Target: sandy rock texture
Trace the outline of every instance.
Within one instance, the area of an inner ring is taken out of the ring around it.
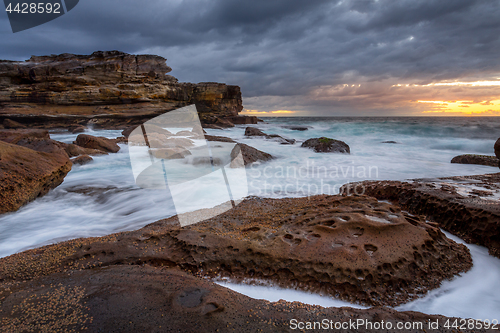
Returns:
[[[65,153],[39,152],[18,145],[0,141],[0,213],[15,211],[25,204],[45,194],[50,190],[61,184],[65,176],[71,169],[72,164]]]
[[[438,287],[442,281],[469,269],[473,265],[467,248],[446,238],[437,227],[404,214],[395,206],[367,197],[317,196],[312,198],[272,199],[248,198],[228,212],[190,227],[181,228],[176,217],[159,221],[137,231],[121,233],[99,238],[80,239],[17,254],[0,260],[0,281],[13,282],[75,270],[118,265],[140,265],[145,264],[175,266],[193,274],[208,277],[226,276],[235,280],[250,279],[268,281],[281,286],[309,290],[368,305],[397,305],[420,296],[428,290]]]
[[[429,219],[438,223],[440,227],[454,234],[469,243],[477,244],[487,247],[491,255],[500,257],[500,173],[483,175],[454,177],[435,179],[418,179],[411,182],[385,181],[370,181],[347,184],[340,190],[346,195],[353,193],[362,193],[399,204],[403,208],[414,214],[423,215]]]
[[[375,323],[390,322],[395,328],[398,322],[420,324],[425,329],[430,321],[442,328],[449,318],[413,312],[398,312],[392,309],[380,307],[364,310],[348,308],[327,308],[283,301],[274,302],[252,299],[204,279],[198,278],[166,263],[140,265],[116,265],[55,274],[23,282],[9,284],[0,282],[0,332],[36,331],[51,332],[62,331],[115,332],[289,332],[297,323],[292,319],[312,323],[325,321],[334,327],[335,323],[348,323],[343,332],[377,332],[381,330],[369,330],[362,326],[355,328],[349,327],[350,320]],[[461,332],[495,332],[494,330],[472,329]],[[416,326],[403,332],[424,332]],[[402,331],[392,328],[382,332],[397,333]],[[320,332],[325,330],[315,329],[310,332]]]

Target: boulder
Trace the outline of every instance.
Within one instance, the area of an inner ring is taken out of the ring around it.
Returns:
[[[101,150],[101,151],[115,153],[119,151],[120,147],[112,140],[107,138],[101,137],[97,137],[85,134],[79,134],[74,143],[79,146],[86,148]]]
[[[252,147],[242,143],[238,143],[232,151],[231,154],[231,159],[234,160],[238,155],[241,150],[241,152],[243,157],[244,165],[248,165],[257,162],[265,162],[274,159],[272,155],[264,152]]]
[[[232,139],[227,137],[217,136],[205,135],[205,139],[208,141],[212,141],[227,142],[234,143],[237,142]]]
[[[91,156],[87,155],[82,155],[75,158],[71,159],[71,161],[73,164],[84,165],[93,162],[93,158]]]
[[[256,128],[252,127],[247,127],[245,130],[245,136],[259,136],[266,137],[267,135],[267,134]]]
[[[18,129],[14,130],[10,129],[9,130],[5,129],[6,130],[0,130],[0,141],[2,141],[13,144],[17,144],[18,141],[29,139],[50,139],[49,133],[47,130],[39,129]]]
[[[255,162],[265,162],[270,160],[274,158],[271,154],[266,153],[257,149],[242,143],[238,143],[231,152],[231,160],[234,160],[238,155],[241,152],[243,156],[244,165],[248,165]],[[208,141],[217,141],[222,142],[237,143],[233,139],[226,137],[205,135],[205,139]],[[232,162],[231,167],[241,167],[240,165],[236,165]]]
[[[65,176],[71,169],[71,162],[66,154],[58,154],[42,152],[38,152],[28,148],[0,141],[0,213],[15,211],[25,204],[43,195],[63,182]]]
[[[18,145],[41,152],[54,153],[62,153],[63,150],[69,158],[85,154],[90,155],[97,155],[108,154],[100,150],[85,148],[73,144],[69,144],[50,139],[48,131],[39,129],[19,129],[15,130],[0,130],[0,141]]]
[[[74,144],[69,144],[63,143],[64,148],[69,157],[73,157],[81,155],[104,155],[108,154],[108,153],[101,150],[88,148],[84,148]]]
[[[467,155],[461,155],[454,157],[451,161],[451,163],[466,164],[472,164],[490,166],[497,167],[499,164],[500,160],[494,156],[466,154]]]
[[[310,148],[314,150],[314,151],[318,153],[322,152],[333,153],[345,153],[350,154],[350,147],[346,143],[342,141],[324,137],[319,138],[314,138],[306,140],[301,146],[302,147]]]
[[[86,131],[86,127],[84,126],[77,126],[72,129],[71,128],[71,133],[74,134],[82,133]]]
[[[3,122],[3,125],[5,129],[17,129],[26,128],[26,126],[21,124],[18,122],[6,118]]]
[[[150,149],[149,152],[150,154],[159,159],[181,159],[189,155],[191,155],[191,151],[181,148],[162,148],[158,149]]]
[[[132,126],[128,127],[121,132],[121,133],[123,136],[128,138],[129,136],[132,132],[133,131],[137,128],[137,125]]]
[[[245,136],[248,136],[253,137],[251,136],[265,137],[266,139],[270,139],[278,142],[282,144],[294,144],[296,140],[292,139],[288,139],[284,138],[279,135],[275,134],[271,134],[269,135],[256,128],[252,127],[247,127],[245,130]]]

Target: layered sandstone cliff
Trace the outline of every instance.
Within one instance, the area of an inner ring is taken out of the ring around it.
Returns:
[[[166,65],[166,58],[153,55],[133,55],[117,51],[99,52],[88,55],[65,54],[46,56],[34,56],[25,62],[11,61],[0,61],[0,123],[5,119],[12,119],[26,125],[41,127],[58,127],[79,124],[86,125],[90,123],[96,127],[112,127],[139,124],[146,120],[173,109],[192,104],[196,104],[202,123],[231,126],[226,120],[237,117],[242,108],[240,87],[217,83],[179,83],[177,79],[168,74],[172,69]]]

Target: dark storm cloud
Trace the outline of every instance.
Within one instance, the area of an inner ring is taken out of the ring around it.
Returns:
[[[5,14],[0,17],[0,58],[23,59],[36,55],[68,52],[88,54],[96,50],[117,49],[132,53],[155,53],[166,57],[174,75],[183,81],[217,81],[240,85],[245,97],[265,96],[306,96],[309,103],[322,107],[333,105],[349,108],[334,95],[328,100],[315,101],[311,96],[319,87],[343,84],[384,85],[381,95],[394,83],[428,83],[439,80],[498,78],[500,71],[498,56],[500,52],[500,2],[487,0],[410,0],[348,1],[304,0],[162,0],[137,1],[123,0],[84,0],[68,14],[42,26],[12,35]]]

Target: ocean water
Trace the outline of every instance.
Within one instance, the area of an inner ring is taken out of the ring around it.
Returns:
[[[230,137],[273,155],[276,159],[260,164],[256,163],[247,169],[248,194],[266,197],[297,197],[319,194],[337,194],[340,186],[348,182],[364,180],[398,180],[492,173],[499,172],[498,168],[484,166],[451,164],[450,159],[459,154],[494,154],[493,146],[500,133],[500,118],[342,118],[264,118],[265,122],[254,126],[269,134],[276,134],[297,140],[294,145],[282,145],[274,141],[244,136],[245,125],[223,130],[207,129],[208,134]],[[135,230],[157,220],[174,215],[175,211],[170,194],[163,190],[142,189],[135,184],[127,145],[121,144],[120,153],[103,156],[96,156],[93,163],[82,166],[75,165],[60,186],[16,212],[0,215],[0,257],[43,245],[78,237],[99,236],[126,230]],[[454,316],[481,318],[481,311],[500,320],[500,295],[494,292],[500,279],[500,262],[478,247],[471,247],[475,265],[472,271],[434,291],[424,298],[401,307],[429,313],[439,313]],[[306,139],[323,136],[344,141],[350,146],[351,154],[319,154],[300,146]],[[74,141],[76,135],[61,133],[51,133],[53,139],[68,142]],[[114,138],[120,135],[120,131],[95,131],[89,130],[89,134]],[[201,207],[207,204],[194,188],[185,188],[193,193],[190,198]],[[307,126],[308,131],[296,131],[285,127],[294,125]],[[461,294],[466,301],[458,302]],[[334,302],[325,304],[343,304]]]

